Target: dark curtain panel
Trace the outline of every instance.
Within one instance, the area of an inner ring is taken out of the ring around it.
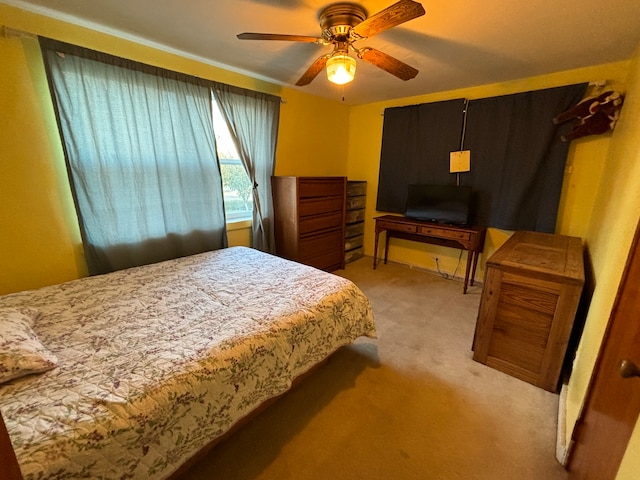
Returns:
[[[472,185],[476,198],[474,223],[511,230],[530,230],[554,233],[565,165],[569,144],[561,141],[560,137],[571,130],[572,124],[554,125],[552,119],[583,99],[587,86],[582,84],[469,101],[463,148],[471,150],[471,172],[461,174],[461,184]]]
[[[414,183],[437,184],[455,184],[455,175],[449,173],[449,153],[459,149],[465,99],[447,101],[402,107],[389,108],[385,110],[381,152],[377,205],[377,211],[404,213],[408,185]]]

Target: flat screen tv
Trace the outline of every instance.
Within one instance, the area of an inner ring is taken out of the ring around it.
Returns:
[[[462,226],[471,224],[470,213],[472,189],[468,186],[436,185],[412,184],[408,188],[405,216],[409,218],[445,224]]]

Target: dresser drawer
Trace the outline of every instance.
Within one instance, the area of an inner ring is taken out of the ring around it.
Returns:
[[[345,181],[344,177],[327,177],[325,178],[305,178],[299,180],[299,194],[300,198],[309,197],[338,196],[342,197],[345,193]]]
[[[364,251],[363,247],[359,247],[351,250],[345,251],[345,261],[346,263],[354,261],[360,258],[364,255]]]
[[[377,227],[380,229],[384,229],[394,231],[398,231],[408,233],[417,233],[417,226],[415,225],[399,223],[400,222],[388,222],[383,220],[377,222]]]
[[[366,181],[347,181],[347,196],[362,196],[366,195],[366,191],[367,183]]]
[[[365,217],[365,209],[358,209],[356,210],[347,211],[346,214],[346,220],[345,220],[347,224],[363,221]]]
[[[419,233],[425,235],[433,236],[443,238],[448,238],[458,240],[470,240],[471,236],[470,232],[463,231],[459,231],[428,226],[419,226]]]
[[[332,212],[340,212],[342,215],[343,203],[343,197],[320,197],[316,198],[310,198],[300,199],[299,210],[300,218],[310,215],[314,215]]]
[[[307,257],[301,260],[302,263],[327,271],[337,270],[343,266],[344,256],[344,251],[330,251]]]
[[[314,235],[300,239],[299,246],[299,255],[302,262],[306,263],[305,259],[316,256],[322,253],[336,250],[340,252],[340,256],[344,254],[344,240],[342,237],[342,228],[320,234]]]
[[[352,224],[347,224],[345,230],[345,238],[348,238],[364,234],[364,222],[360,222]]]
[[[302,217],[299,222],[299,231],[300,235],[304,235],[310,233],[323,230],[341,228],[343,220],[342,212],[334,212],[334,213]]]
[[[347,238],[345,241],[345,250],[349,250],[363,246],[364,235],[360,235],[355,237]]]
[[[366,197],[364,196],[356,196],[352,197],[347,197],[346,202],[346,210],[360,209],[365,207],[366,203]]]

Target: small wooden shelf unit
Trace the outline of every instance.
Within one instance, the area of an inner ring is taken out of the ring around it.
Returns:
[[[346,208],[345,249],[345,263],[349,263],[358,259],[364,255],[364,227],[366,200],[366,194],[367,182],[348,180],[346,194]]]
[[[584,267],[582,239],[575,237],[523,231],[517,231],[486,261],[486,274],[473,344],[474,360],[555,393],[559,386],[561,371],[584,281]]]

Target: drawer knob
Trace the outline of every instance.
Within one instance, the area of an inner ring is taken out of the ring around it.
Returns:
[[[640,369],[636,364],[629,360],[624,359],[626,360],[622,360],[619,366],[619,373],[623,378],[640,377]]]

